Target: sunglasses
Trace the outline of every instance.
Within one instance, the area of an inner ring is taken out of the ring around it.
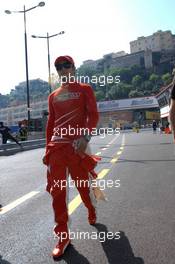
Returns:
[[[70,69],[72,66],[73,65],[69,62],[64,62],[66,63],[58,64],[56,65],[56,69],[59,71],[63,69],[63,68],[68,69]]]

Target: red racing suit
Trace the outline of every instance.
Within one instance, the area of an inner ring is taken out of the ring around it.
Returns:
[[[80,156],[75,150],[73,144],[74,140],[80,138],[84,133],[82,129],[88,129],[89,134],[96,126],[98,121],[98,112],[95,97],[92,89],[90,85],[75,82],[63,85],[50,94],[48,101],[49,107],[49,114],[46,132],[46,162],[48,167],[47,178],[47,191],[52,195],[53,201],[52,205],[53,205],[54,214],[56,225],[54,230],[58,238],[62,232],[68,232],[68,219],[67,196],[68,188],[61,188],[61,182],[66,181],[69,174],[74,182],[80,194],[82,200],[91,215],[95,214],[95,208],[92,202],[92,194],[88,184],[83,185],[79,184],[79,180],[89,181],[89,167],[93,166],[93,159],[89,156]]]

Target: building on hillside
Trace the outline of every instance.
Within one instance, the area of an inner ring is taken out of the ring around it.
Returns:
[[[107,69],[112,68],[121,68],[130,67],[134,65],[137,65],[144,68],[150,68],[153,66],[152,61],[152,51],[146,50],[148,51],[142,51],[135,53],[131,54],[127,54],[123,52],[122,52],[117,55],[114,53],[112,53],[104,55],[102,59],[94,60],[88,60],[83,62],[82,66],[89,67],[95,70],[99,70],[104,71]]]
[[[148,49],[149,49],[153,51],[172,50],[175,49],[175,35],[172,34],[170,30],[166,31],[162,31],[160,30],[147,37],[141,36],[143,37],[138,37],[137,40],[131,41],[130,44],[130,51],[131,53],[135,53],[140,51],[144,51]]]
[[[175,64],[175,49],[171,50],[153,51],[149,49],[144,50],[146,51],[141,51],[129,54],[126,54],[121,56],[117,56],[116,57],[114,53],[104,55],[102,59],[96,60],[89,60],[83,63],[83,66],[85,66],[104,72],[108,69],[113,68],[121,68],[132,67],[133,65],[137,65],[145,69],[148,69],[153,68],[155,73],[159,74],[163,74],[167,72],[172,72],[173,69]]]
[[[148,65],[145,65],[145,56],[147,56],[147,53],[143,51],[132,54],[127,54],[123,56],[112,58],[110,62],[110,59],[108,63],[106,60],[106,65],[107,63],[109,64],[108,68],[121,68],[130,67],[134,65],[137,65],[144,68]],[[150,64],[149,67],[152,67],[152,64]]]
[[[147,69],[154,68],[155,72],[163,73],[167,72],[171,72],[174,64],[175,64],[175,35],[172,34],[170,30],[164,31],[159,30],[152,35],[147,37],[140,37],[136,40],[130,42],[130,47],[131,53],[127,54],[125,51],[121,51],[114,53],[105,54],[102,59],[94,60],[87,60],[83,62],[82,66],[93,68],[95,70],[100,70],[105,72],[106,69],[113,68],[121,68],[130,67],[134,65],[138,65],[139,66]]]
[[[115,58],[127,55],[128,54],[124,51],[120,51],[118,52],[114,53],[113,52],[112,57]]]
[[[98,66],[99,63],[101,63],[102,59],[98,59],[100,60],[87,60],[83,62],[82,66],[88,67],[96,70]]]
[[[115,53],[110,53],[103,56],[103,58],[96,60],[89,60],[83,61],[83,66],[89,67],[93,69],[97,69],[102,62],[103,64],[104,59],[106,59],[106,57],[110,57],[111,59],[115,59],[115,58],[127,55],[128,54],[124,51],[120,51]]]

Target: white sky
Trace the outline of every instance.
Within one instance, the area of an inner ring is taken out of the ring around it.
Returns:
[[[133,40],[140,36],[151,34],[159,29],[165,30],[173,28],[161,28],[160,24],[155,22],[154,25],[143,28],[132,12],[132,10],[134,2],[142,8],[141,2],[145,4],[145,0],[67,0],[45,0],[45,7],[39,7],[27,13],[28,54],[29,66],[29,79],[40,78],[44,80],[48,80],[47,54],[47,44],[46,39],[32,39],[31,35],[45,35],[48,31],[50,35],[65,30],[65,34],[50,39],[51,66],[51,72],[56,73],[53,65],[55,58],[60,55],[69,55],[73,57],[77,67],[85,60],[90,59],[99,59],[105,54],[124,50],[129,53],[129,41]],[[0,59],[1,57],[0,66],[1,73],[0,82],[0,93],[5,94],[9,93],[12,88],[20,82],[25,81],[24,32],[23,14],[14,14],[8,15],[4,13],[4,9],[15,10],[23,10],[23,5],[26,4],[26,9],[36,5],[41,1],[35,0],[1,0],[0,5],[0,32],[1,36]],[[147,21],[149,24],[149,16],[147,16]]]

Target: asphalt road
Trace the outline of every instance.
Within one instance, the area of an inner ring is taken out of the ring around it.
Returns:
[[[175,208],[174,204],[175,198],[175,171],[174,167],[175,161],[175,147],[172,143],[172,135],[156,134],[149,131],[138,133],[129,133],[104,137],[94,137],[91,142],[92,152],[102,157],[97,169],[101,178],[100,184],[108,199],[108,202],[98,202],[98,223],[94,226],[90,226],[87,221],[87,211],[82,204],[73,203],[71,218],[72,245],[68,247],[63,258],[58,260],[57,263],[78,264],[168,264],[175,264]],[[54,224],[51,203],[51,197],[45,191],[46,177],[46,168],[40,163],[45,149],[40,149],[27,151],[6,157],[0,157],[0,203],[2,207],[0,214],[0,264],[50,264],[54,263],[50,254],[56,242],[51,231]],[[70,203],[77,195],[75,188],[70,188]],[[80,233],[87,234],[85,238],[80,237]],[[118,179],[120,186],[115,184]]]

